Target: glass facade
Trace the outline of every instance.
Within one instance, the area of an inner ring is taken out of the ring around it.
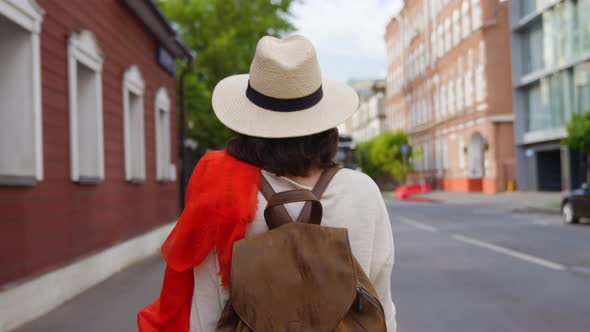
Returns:
[[[523,74],[527,74],[543,68],[552,68],[569,63],[580,56],[590,52],[590,0],[567,0],[561,2],[543,13],[540,20],[524,31],[522,36],[524,45],[523,53]],[[521,14],[541,8],[549,4],[547,0],[543,1],[521,0]]]
[[[575,85],[575,98],[576,104],[575,108],[577,112],[583,112],[590,111],[590,61],[589,61],[575,67],[574,71],[575,79],[574,77]]]
[[[570,120],[574,111],[573,80],[573,75],[571,70],[566,70],[549,76],[530,86],[524,91],[526,98],[527,131],[535,131],[559,128],[565,125],[566,122]]]
[[[544,8],[557,2],[559,2],[559,0],[518,0],[520,3],[520,9],[521,17],[525,17],[526,16]]]

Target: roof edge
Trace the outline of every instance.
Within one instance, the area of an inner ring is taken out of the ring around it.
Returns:
[[[188,48],[181,40],[167,19],[152,0],[123,0],[123,1],[131,11],[148,29],[153,36],[175,57],[179,58],[192,59],[193,56]]]

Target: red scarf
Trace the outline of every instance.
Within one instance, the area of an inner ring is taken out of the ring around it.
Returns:
[[[160,298],[138,313],[138,327],[141,332],[185,332],[189,330],[190,320],[190,311],[193,292],[193,268],[201,264],[215,247],[218,258],[223,287],[229,286],[232,247],[234,242],[245,237],[246,226],[255,216],[257,204],[257,196],[260,186],[260,168],[237,160],[223,151],[214,151],[206,154],[198,163],[188,184],[184,209],[176,225],[162,246],[161,251],[167,264]]]

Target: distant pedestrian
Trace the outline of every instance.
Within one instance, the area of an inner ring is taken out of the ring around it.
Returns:
[[[337,167],[333,161],[337,150],[338,136],[337,125],[345,121],[357,109],[359,100],[355,91],[345,84],[322,78],[314,47],[305,37],[293,36],[282,39],[264,37],[259,41],[249,74],[231,76],[217,83],[212,98],[213,108],[219,120],[236,133],[223,151],[212,151],[199,160],[188,186],[185,208],[175,228],[161,248],[167,264],[160,298],[138,314],[139,331],[244,331],[396,331],[395,309],[391,296],[390,283],[394,254],[392,233],[388,214],[379,189],[369,177],[357,171]]]

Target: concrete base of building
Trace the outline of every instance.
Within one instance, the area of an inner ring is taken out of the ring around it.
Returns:
[[[5,332],[11,330],[52,310],[89,288],[103,281],[114,274],[135,263],[155,254],[176,223],[172,222],[149,232],[145,234],[116,245],[105,250],[45,274],[14,285],[9,285],[4,289],[0,291],[0,310],[2,318],[0,322],[0,332]]]
[[[442,189],[446,191],[461,192],[482,192],[488,194],[493,194],[497,193],[496,181],[495,179],[481,178],[447,178],[442,180]]]

